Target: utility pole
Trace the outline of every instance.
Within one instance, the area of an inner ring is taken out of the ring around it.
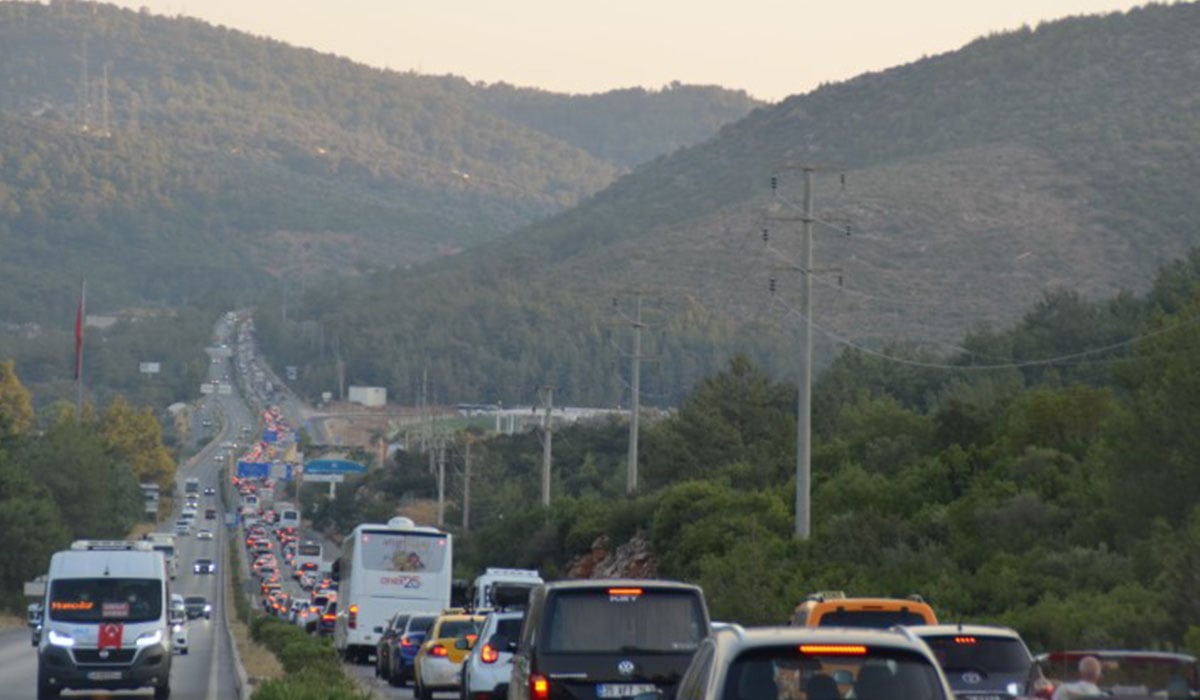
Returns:
[[[553,386],[544,386],[541,391],[542,398],[545,411],[542,428],[543,458],[541,485],[541,501],[543,506],[549,506],[550,500],[550,494],[552,451],[552,438],[553,432],[551,418],[553,403]]]
[[[437,475],[438,493],[437,524],[439,529],[444,528],[445,496],[445,442],[439,441],[436,448],[437,458]]]
[[[627,464],[627,495],[632,495],[636,492],[638,483],[638,450],[640,403],[640,366],[641,358],[641,334],[644,326],[642,322],[642,297],[639,293],[636,298],[636,315],[633,322],[634,332],[634,345],[632,357],[631,386],[631,409]]]
[[[470,432],[464,435],[465,443],[464,454],[463,508],[462,519],[462,528],[464,532],[469,531],[470,517],[471,477],[472,466],[471,459],[471,447],[473,440]]]
[[[812,284],[813,262],[812,233],[813,210],[812,167],[803,167],[804,189],[802,224],[802,249],[803,287],[802,310],[803,321],[800,332],[801,362],[798,398],[795,533],[796,538],[806,540],[810,538],[811,522],[810,491],[811,487],[811,404],[812,340]]]
[[[816,220],[814,216],[813,175],[817,167],[810,165],[789,165],[782,169],[802,171],[804,190],[801,216],[772,216],[768,218],[781,221],[798,221],[802,224],[801,257],[798,267],[791,268],[801,273],[802,281],[801,323],[798,331],[800,360],[797,403],[797,438],[794,537],[805,541],[811,535],[811,408],[812,358],[813,275],[818,272],[813,265],[812,225]],[[778,194],[778,177],[772,174],[771,185],[774,194]],[[774,282],[772,278],[770,291],[774,292]],[[767,232],[764,228],[764,240],[767,240]]]

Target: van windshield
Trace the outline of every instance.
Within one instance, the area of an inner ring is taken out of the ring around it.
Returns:
[[[163,582],[155,579],[125,578],[83,578],[79,579],[58,579],[50,582],[49,615],[51,620],[65,622],[97,623],[110,621],[131,623],[154,621],[162,616]]]
[[[638,652],[691,654],[708,632],[707,623],[697,595],[688,591],[646,590],[638,589],[633,593],[611,589],[561,591],[555,596],[547,617],[547,641],[545,647],[546,653],[633,653]]]

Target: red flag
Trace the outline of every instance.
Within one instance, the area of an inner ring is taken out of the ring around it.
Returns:
[[[123,629],[123,624],[113,623],[105,623],[100,625],[97,648],[101,650],[108,648],[120,649],[122,643]]]
[[[81,376],[82,364],[83,332],[85,309],[85,292],[81,288],[81,294],[77,311],[75,326],[75,380],[78,381]]]

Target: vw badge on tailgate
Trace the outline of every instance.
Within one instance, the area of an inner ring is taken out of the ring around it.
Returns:
[[[622,676],[632,676],[635,670],[635,664],[629,660],[623,660],[619,662],[617,669]]]

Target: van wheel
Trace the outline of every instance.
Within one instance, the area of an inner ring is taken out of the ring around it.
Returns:
[[[60,689],[56,686],[51,685],[47,682],[39,680],[37,696],[38,700],[55,700],[60,697]]]

